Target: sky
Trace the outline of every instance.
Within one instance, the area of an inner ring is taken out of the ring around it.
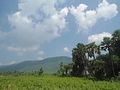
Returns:
[[[0,65],[5,65],[12,64],[28,60],[43,60],[43,59],[48,57],[63,56],[67,56],[71,57],[72,50],[76,45],[77,43],[81,42],[85,44],[92,42],[96,42],[96,44],[100,44],[101,40],[102,42],[103,37],[112,37],[112,35],[111,35],[115,30],[120,29],[120,0],[92,0],[92,2],[89,0],[11,0],[0,0]]]

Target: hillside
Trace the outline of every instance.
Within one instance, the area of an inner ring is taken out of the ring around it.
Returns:
[[[60,57],[55,57],[47,58],[41,61],[36,60],[30,61],[25,61],[20,63],[7,66],[2,66],[0,67],[0,71],[15,71],[13,70],[22,71],[27,71],[27,72],[36,70],[40,68],[41,66],[43,69],[45,74],[46,73],[50,74],[56,72],[58,70],[60,62],[64,62],[62,63],[67,64],[73,61],[72,60],[72,59],[68,57],[62,56]]]

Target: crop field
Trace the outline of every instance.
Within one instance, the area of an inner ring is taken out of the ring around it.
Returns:
[[[0,77],[0,90],[120,90],[120,82],[114,81],[94,81],[86,79],[81,78],[69,77],[65,77],[49,76],[6,76],[4,77]]]

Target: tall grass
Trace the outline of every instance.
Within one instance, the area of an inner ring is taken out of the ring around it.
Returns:
[[[0,90],[120,90],[120,82],[114,81],[109,82],[107,81],[94,81],[82,78],[68,77],[61,77],[53,76],[49,76],[43,75],[45,76],[12,76],[0,77]]]

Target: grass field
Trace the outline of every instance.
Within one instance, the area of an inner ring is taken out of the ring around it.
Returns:
[[[120,82],[110,81],[112,82],[104,81],[94,81],[86,79],[81,78],[67,77],[62,78],[64,77],[48,76],[38,76],[40,77],[36,76],[7,76],[5,77],[0,77],[0,90],[120,90]]]

